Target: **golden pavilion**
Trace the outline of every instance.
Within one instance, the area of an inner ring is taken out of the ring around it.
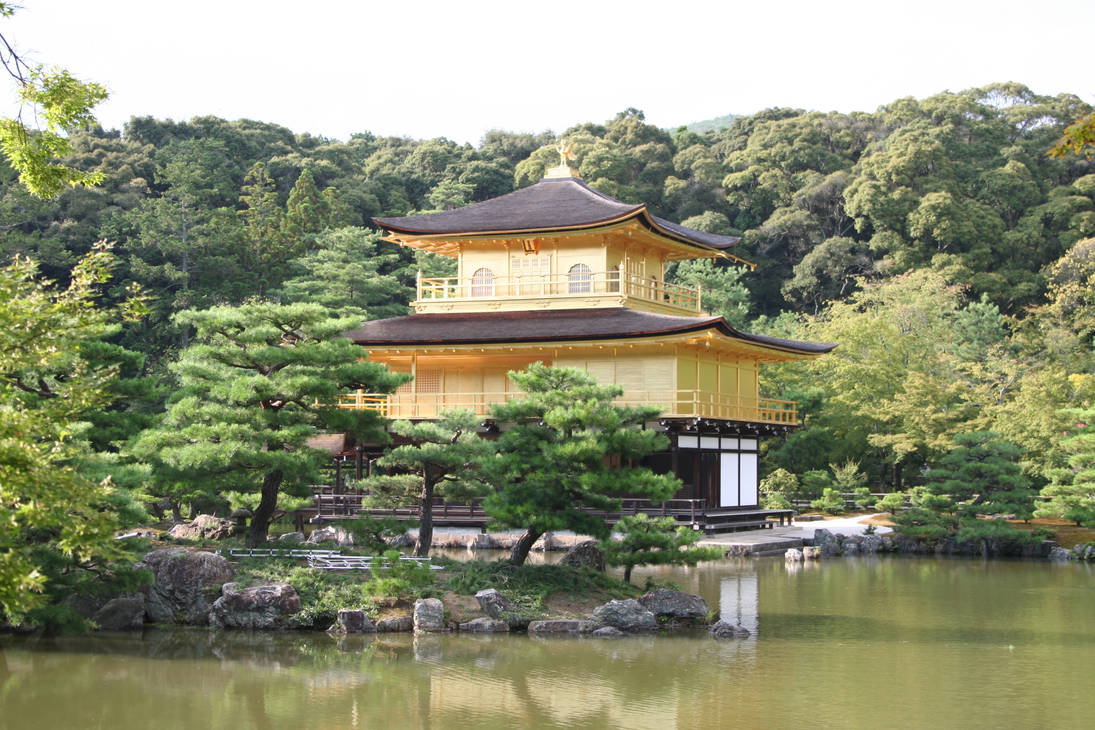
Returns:
[[[760,396],[757,371],[764,363],[816,358],[836,345],[786,340],[737,331],[720,316],[704,315],[701,290],[665,282],[669,262],[700,258],[739,259],[729,252],[740,239],[690,229],[652,215],[644,204],[626,204],[589,187],[567,163],[563,148],[563,161],[538,183],[502,196],[449,211],[395,218],[373,218],[391,242],[457,259],[456,277],[418,278],[413,315],[367,322],[347,335],[368,350],[368,358],[414,378],[392,395],[357,394],[343,405],[377,410],[390,418],[431,419],[443,409],[469,408],[487,418],[490,405],[521,395],[506,374],[535,362],[584,369],[602,383],[622,386],[621,405],[654,404],[663,409],[660,422],[649,424],[670,436],[670,449],[649,459],[654,471],[676,473],[685,485],[676,498],[697,501],[707,509],[744,509],[758,505],[758,441],[785,432],[799,424],[795,403]]]

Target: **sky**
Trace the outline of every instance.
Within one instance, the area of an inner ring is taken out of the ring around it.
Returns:
[[[871,111],[902,96],[922,97],[1004,81],[1019,81],[1040,94],[1072,93],[1095,105],[1090,39],[1095,26],[1094,0],[919,0],[736,1],[559,0],[549,3],[483,0],[343,0],[219,0],[17,0],[23,8],[0,22],[0,33],[32,61],[66,68],[79,78],[104,83],[112,96],[94,111],[105,128],[120,128],[132,115],[183,120],[205,115],[278,123],[295,131],[342,140],[357,132],[479,143],[487,129],[560,132],[574,124],[606,121],[630,106],[643,110],[649,123],[669,128],[726,114],[749,114],[774,106],[824,111]]]

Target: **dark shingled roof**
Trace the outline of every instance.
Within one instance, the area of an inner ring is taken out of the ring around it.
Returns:
[[[723,335],[759,345],[808,354],[826,353],[835,348],[835,344],[797,341],[739,332],[730,326],[722,316],[708,317],[677,316],[651,313],[624,308],[532,311],[417,314],[363,323],[360,328],[345,334],[360,345],[392,347],[434,344],[447,345],[617,339],[698,332],[714,328]]]
[[[479,234],[523,232],[527,233],[590,228],[635,217],[649,228],[670,238],[706,248],[723,249],[738,243],[740,238],[701,232],[651,215],[643,204],[629,205],[595,190],[578,178],[548,178],[533,185],[501,196],[453,210],[436,213],[392,218],[372,218],[375,224],[393,233],[428,235],[461,234]]]

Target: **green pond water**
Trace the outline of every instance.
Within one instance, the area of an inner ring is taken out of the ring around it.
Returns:
[[[849,558],[793,569],[777,559],[716,562],[689,569],[658,570],[656,574],[702,595],[726,617],[751,629],[750,639],[716,642],[700,632],[618,639],[384,635],[338,639],[303,633],[262,634],[184,630],[43,639],[0,635],[0,728],[108,728],[112,730],[194,728],[653,728],[1089,728],[1095,726],[1095,570],[1076,564],[895,558]]]

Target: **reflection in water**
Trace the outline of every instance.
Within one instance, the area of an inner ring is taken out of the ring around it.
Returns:
[[[810,569],[788,570],[782,560],[724,561],[687,568],[648,571],[704,596],[724,617],[753,631],[749,640],[713,641],[703,631],[608,640],[514,636],[394,635],[331,637],[321,634],[221,632],[189,630],[58,638],[0,637],[0,728],[257,728],[513,728],[696,728],[811,725],[825,727],[938,727],[954,717],[976,717],[978,726],[1079,727],[1095,708],[1088,684],[1095,671],[1095,604],[1091,573],[1082,566],[1054,568],[1035,563],[880,559],[826,561]]]

